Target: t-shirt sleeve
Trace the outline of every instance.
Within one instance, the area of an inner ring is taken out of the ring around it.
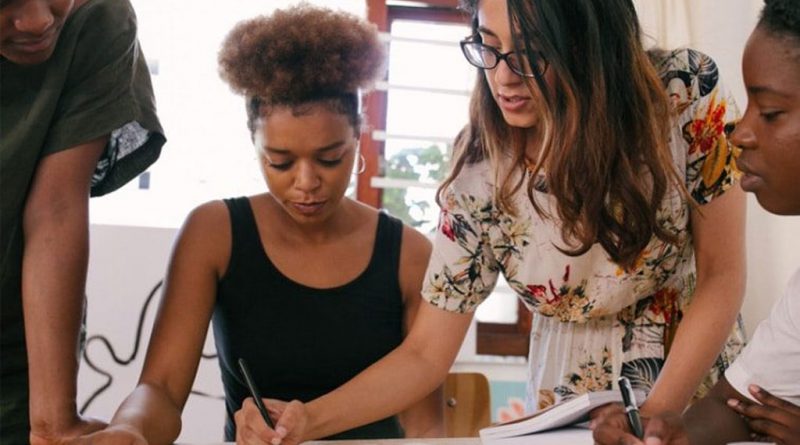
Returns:
[[[77,36],[73,39],[63,36],[66,40],[59,50],[73,52],[72,60],[50,129],[42,151],[42,156],[65,150],[106,135],[109,139],[105,151],[97,165],[92,182],[92,196],[98,196],[115,190],[140,173],[156,160],[165,141],[162,128],[156,116],[155,101],[148,67],[137,39],[136,18],[129,1],[103,1],[97,0],[86,4],[75,12],[73,28]]]
[[[797,270],[785,293],[772,309],[770,316],[759,324],[750,342],[726,372],[725,377],[736,391],[754,400],[748,390],[748,385],[757,384],[776,396],[800,406],[800,270]]]
[[[738,171],[735,165],[735,150],[728,137],[740,115],[732,94],[723,83],[716,64],[709,56],[694,50],[686,50],[687,74],[683,77],[689,80],[690,85],[688,91],[693,98],[689,107],[678,120],[682,123],[681,133],[687,149],[686,158],[686,187],[692,197],[700,204],[706,204],[732,187],[738,179]]]
[[[498,276],[498,266],[491,249],[489,231],[490,222],[486,219],[487,207],[474,196],[468,193],[457,193],[451,185],[445,192],[431,256],[423,285],[422,293],[423,299],[438,307],[449,311],[463,313],[472,312],[490,294],[496,283]]]

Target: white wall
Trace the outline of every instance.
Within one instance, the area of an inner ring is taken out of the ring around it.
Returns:
[[[170,229],[93,225],[91,229],[91,255],[87,292],[89,296],[88,319],[89,335],[100,334],[107,337],[119,355],[128,357],[133,349],[133,335],[144,298],[164,274],[168,256],[176,230]],[[713,56],[719,64],[725,80],[735,92],[740,107],[744,109],[746,99],[742,85],[739,63],[744,42],[753,27],[760,4],[759,0],[695,0],[684,2],[676,0],[638,0],[646,27],[666,26],[659,15],[662,1],[667,1],[671,17],[688,17],[691,23],[678,26],[679,33],[665,34],[656,29],[651,35],[697,48]],[[765,317],[772,303],[781,292],[792,271],[800,265],[800,217],[777,217],[762,210],[751,196],[749,200],[747,236],[748,254],[748,285],[743,313],[750,333],[757,322]],[[113,364],[108,352],[99,342],[93,341],[88,348],[88,354],[106,369],[114,373],[113,385],[92,403],[88,414],[108,419],[124,396],[133,388],[142,365],[148,335],[144,335],[136,359],[127,367]],[[224,409],[220,400],[191,396],[184,417],[184,430],[179,441],[209,441],[221,437]],[[524,378],[524,366],[518,361],[484,360],[474,356],[474,334],[469,334],[454,369],[462,371],[478,370],[487,373],[493,379],[520,380]],[[202,365],[194,388],[217,395],[222,395],[216,360],[205,360]],[[100,375],[89,369],[84,362],[80,372],[79,405],[105,380]],[[157,303],[157,297],[146,318],[145,331],[149,333]],[[206,350],[211,352],[213,343],[209,337]],[[680,3],[689,9],[682,11],[675,6]]]

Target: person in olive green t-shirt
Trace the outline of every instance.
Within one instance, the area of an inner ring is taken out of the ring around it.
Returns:
[[[88,198],[115,190],[152,164],[158,157],[165,139],[155,112],[155,104],[148,69],[136,38],[136,18],[128,0],[0,0],[0,303],[0,444],[49,443],[92,431],[104,426],[100,421],[82,418],[77,412],[75,402],[79,344],[88,256]]]

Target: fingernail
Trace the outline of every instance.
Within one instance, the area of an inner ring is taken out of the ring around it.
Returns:
[[[589,424],[589,428],[593,430],[594,429],[595,429],[597,421],[593,419],[594,420],[591,420]]]
[[[287,434],[287,429],[283,426],[278,426],[275,431],[281,438],[285,437]]]
[[[732,398],[727,400],[727,405],[734,408],[738,406],[739,405],[739,401],[736,399],[735,399]]]
[[[281,443],[281,439],[279,438],[274,438],[269,442],[273,445],[280,445]]]
[[[651,437],[646,438],[644,442],[645,444],[646,445],[662,445],[662,442],[660,438],[651,436]]]

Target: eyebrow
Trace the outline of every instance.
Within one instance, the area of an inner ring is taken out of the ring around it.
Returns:
[[[483,26],[479,26],[478,28],[478,32],[481,33],[483,33],[493,37],[499,37],[493,31]]]
[[[791,98],[792,96],[786,93],[767,86],[762,86],[752,86],[747,88],[748,92],[754,95],[766,94],[770,94],[778,96],[782,98]]]
[[[347,141],[342,140],[333,143],[322,147],[315,150],[316,153],[323,153],[332,151],[344,145]],[[265,149],[266,151],[277,154],[284,154],[286,155],[291,154],[291,151],[287,149],[266,146]]]

